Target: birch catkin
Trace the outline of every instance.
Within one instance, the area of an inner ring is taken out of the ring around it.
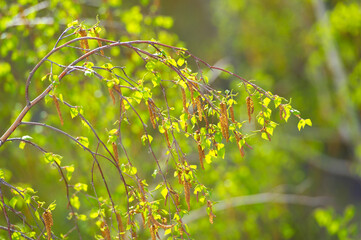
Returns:
[[[111,240],[110,231],[108,226],[106,222],[104,220],[101,225],[101,229],[102,235],[104,238],[104,240]]]
[[[204,169],[204,165],[203,160],[205,158],[204,151],[202,148],[200,143],[198,141],[198,148],[199,158],[200,164],[202,169]]]
[[[246,100],[247,110],[249,121],[250,123],[251,121],[252,115],[254,111],[254,106],[252,98],[249,96],[247,96]]]
[[[182,95],[182,99],[183,107],[185,113],[189,114],[187,106],[187,101],[186,94],[184,88],[181,88]]]
[[[119,165],[119,161],[118,150],[116,143],[112,143],[112,146],[115,160],[117,164],[118,165]]]
[[[230,107],[230,116],[233,123],[235,123],[234,111],[233,106],[232,104]]]
[[[147,105],[150,117],[150,120],[154,129],[156,128],[155,119],[155,114],[154,116],[152,101],[148,99],[148,105]]]
[[[93,31],[96,37],[99,38],[99,33],[95,30],[97,29],[93,28]],[[102,47],[102,42],[99,40],[97,40],[99,48],[100,47]],[[102,56],[104,56],[104,51],[102,50],[100,50]]]
[[[46,210],[42,215],[44,222],[47,234],[47,239],[50,240],[51,238],[51,229],[53,225],[53,220],[52,215],[50,211]]]
[[[113,88],[108,88],[108,90],[113,102],[114,105],[115,103],[115,97],[113,93]]]
[[[121,216],[117,211],[116,216],[118,224],[118,229],[122,232],[120,233],[122,238],[122,239],[126,239],[125,238],[124,234],[125,232],[122,222]]]
[[[198,112],[198,115],[199,121],[202,121],[202,109],[201,98],[199,95],[196,99],[197,108]]]
[[[227,108],[225,103],[223,102],[221,102],[220,107],[220,119],[221,131],[223,136],[226,140],[228,143],[229,136],[228,127],[228,123]]]
[[[188,211],[190,211],[190,183],[186,180],[185,180],[184,185],[184,189],[186,204],[187,202]]]
[[[61,126],[62,125],[64,124],[62,116],[60,109],[59,103],[56,96],[54,95],[51,97],[53,98],[56,109],[61,122]]]

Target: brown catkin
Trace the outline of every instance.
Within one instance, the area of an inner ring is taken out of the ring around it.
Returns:
[[[237,145],[241,154],[241,155],[243,158],[245,154],[243,146],[240,146],[240,141],[242,140],[242,136],[240,135],[235,131],[234,132],[237,143]]]
[[[168,147],[169,148],[171,148],[171,146],[168,133],[166,129],[165,132],[164,132]]]
[[[209,220],[211,224],[213,224],[213,220],[215,216],[216,217],[213,213],[213,205],[211,201],[209,200],[207,200],[207,205],[209,208]]]
[[[181,176],[181,172],[178,171],[178,175],[176,176],[178,176],[178,180],[179,184],[183,184],[182,177]]]
[[[46,210],[42,215],[44,222],[47,233],[47,239],[50,240],[51,238],[51,229],[53,225],[53,221],[52,214],[50,211]]]
[[[282,104],[280,104],[279,107],[279,111],[280,119],[283,119],[281,120],[285,119],[286,113],[284,108]]]
[[[88,51],[85,51],[90,48],[89,47],[88,40],[86,39],[80,41],[84,42],[83,43],[83,46],[86,50],[83,51],[86,53]],[[86,37],[87,35],[86,31],[84,29],[80,29],[82,30],[79,30],[79,35],[80,33],[81,37]]]
[[[56,109],[61,122],[61,126],[62,125],[64,124],[62,116],[60,109],[59,103],[56,96],[54,95],[51,97],[53,98]]]
[[[150,120],[154,129],[156,128],[155,120],[155,116],[153,110],[153,106],[151,100],[148,99],[148,105],[147,105],[150,117]]]
[[[115,103],[115,97],[113,93],[113,88],[108,88],[108,90],[113,102],[114,105]]]
[[[202,169],[204,170],[204,168],[203,159],[205,158],[204,153],[204,151],[201,146],[199,142],[198,143],[198,149],[200,164]]]
[[[104,220],[101,225],[101,231],[102,235],[104,238],[104,240],[111,240],[111,237],[109,228],[106,222]]]
[[[123,97],[121,88],[117,86],[116,91],[117,89],[120,94],[120,114],[122,115],[125,111],[125,106]]]
[[[199,95],[196,99],[196,102],[198,111],[198,115],[199,121],[202,121],[202,109],[201,98]]]
[[[184,183],[184,188],[185,198],[188,209],[189,212],[190,210],[190,184],[186,179]]]
[[[148,223],[151,235],[151,239],[153,240],[156,240],[156,230],[155,226],[149,223],[149,225]]]
[[[121,233],[120,232],[122,239],[125,239],[125,232],[122,222],[121,216],[117,211],[116,216],[118,224],[118,229],[119,229]]]
[[[178,207],[179,205],[179,196],[176,192],[174,195],[175,198],[174,198],[176,206]]]
[[[229,139],[228,124],[227,107],[225,103],[223,102],[221,102],[220,105],[220,120],[221,130],[223,137],[226,139],[227,143]]]
[[[233,106],[232,104],[230,107],[230,116],[233,123],[235,123],[234,111]]]
[[[250,123],[251,121],[252,115],[254,111],[254,106],[252,98],[249,96],[247,96],[246,100],[247,110],[249,121]]]
[[[118,166],[119,166],[119,160],[118,149],[116,143],[112,143],[112,146],[115,160]]]
[[[186,94],[184,88],[181,88],[182,95],[183,109],[185,113],[189,114],[189,112],[187,106],[187,101]]]
[[[189,81],[188,84],[190,92],[192,103],[194,106],[194,91],[192,82]]]
[[[174,225],[175,224],[168,225],[161,223],[154,219],[155,218],[151,215],[149,215],[149,220],[150,218],[151,223],[161,228],[166,229],[172,228]]]
[[[93,31],[96,37],[99,38],[99,33],[95,30],[97,29],[93,28]],[[99,48],[100,47],[102,47],[102,42],[99,40],[97,40]],[[104,56],[104,51],[102,50],[100,50],[102,56]]]

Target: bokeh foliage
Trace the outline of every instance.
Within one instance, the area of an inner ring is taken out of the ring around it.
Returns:
[[[315,127],[298,134],[296,118],[290,120],[290,124],[277,128],[271,143],[255,138],[249,142],[255,148],[247,153],[246,158],[241,158],[237,146],[226,145],[224,158],[214,158],[212,165],[205,164],[205,174],[199,174],[199,180],[211,189],[211,199],[226,205],[227,199],[267,192],[312,195],[326,195],[332,197],[332,206],[341,214],[345,205],[359,200],[358,174],[361,155],[359,122],[360,112],[361,36],[360,4],[356,1],[257,1],[213,0],[205,4],[200,1],[184,1],[177,3],[170,1],[86,1],[82,3],[71,1],[16,1],[1,1],[0,35],[0,102],[1,116],[0,133],[4,132],[23,108],[24,85],[27,75],[33,66],[53,47],[54,41],[68,23],[76,19],[84,20],[89,25],[95,24],[97,15],[104,27],[99,35],[122,41],[138,39],[154,39],[163,43],[184,47],[176,35],[168,30],[174,25],[173,31],[180,33],[180,37],[193,52],[212,63],[220,64],[249,79],[255,79],[259,85],[276,94],[292,98],[292,102],[304,115],[312,118]],[[271,199],[268,203],[263,203],[231,207],[215,212],[217,216],[211,226],[205,212],[189,212],[189,231],[195,239],[316,239],[347,239],[360,235],[349,222],[357,208],[347,208],[342,219],[336,218],[333,210],[318,210],[313,214],[314,207],[279,203]],[[58,182],[59,173],[42,162],[42,157],[33,149],[27,146],[21,151],[16,143],[8,143],[1,151],[1,166],[6,180],[18,186],[30,186],[38,191],[36,195],[49,206],[53,198],[59,199],[53,214],[59,219],[65,219],[69,213],[59,206],[66,206],[62,182]],[[110,130],[114,113],[111,99],[106,95],[107,89],[99,82],[81,75],[80,79],[72,78],[61,86],[61,91],[77,92],[68,99],[83,105],[88,118],[97,128]],[[89,156],[79,151],[79,147],[43,128],[24,126],[16,130],[16,136],[35,135],[37,143],[63,156],[62,163],[70,168],[74,165],[73,182],[89,182]],[[143,136],[141,125],[132,124],[130,133],[124,135],[124,143],[142,167],[141,171],[148,183],[156,182],[152,176],[155,168],[140,142],[134,143]],[[134,53],[113,49],[106,53],[117,58],[136,79],[142,79],[145,73],[141,59]],[[29,114],[26,120],[46,122],[60,127],[58,117],[53,106],[44,102]],[[208,71],[207,75],[214,87],[226,89],[239,89],[238,83],[225,75]],[[65,119],[63,128],[69,130],[73,136],[85,136],[84,130],[75,126],[80,123],[64,114]],[[43,89],[45,83],[40,80],[49,70],[49,64],[35,75],[31,90],[34,96]],[[190,161],[198,165],[198,149],[184,141],[184,150],[188,152]],[[236,119],[247,119],[246,104],[239,103],[236,109]],[[53,232],[62,233],[72,225],[66,221],[55,223]],[[74,52],[69,50],[69,54],[57,54],[56,61],[65,63],[71,61]],[[90,235],[99,234],[99,229],[90,228],[85,224],[80,224],[80,229]],[[156,146],[156,151],[166,156],[167,144],[163,142]],[[111,187],[120,199],[123,190],[115,182]],[[199,14],[187,16],[188,8],[198,9]],[[87,202],[81,202],[84,215],[94,214],[87,211]],[[328,22],[323,22],[322,8],[326,11]],[[243,101],[248,94],[241,91],[238,96]],[[341,64],[341,69],[334,65],[335,57]],[[250,131],[255,129],[255,123],[247,125]],[[192,201],[192,207],[197,208],[202,205]],[[149,235],[145,232],[140,232],[141,239]],[[106,171],[112,174],[112,168],[107,166]],[[175,97],[169,101],[176,102],[180,99]],[[95,143],[94,139],[89,138],[89,144]],[[162,15],[175,15],[174,20],[170,17]],[[207,23],[200,26],[198,22]],[[148,187],[154,189],[156,185]]]

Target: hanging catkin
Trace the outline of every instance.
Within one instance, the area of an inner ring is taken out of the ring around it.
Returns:
[[[53,220],[52,215],[50,211],[46,210],[42,215],[44,222],[47,234],[47,239],[50,240],[51,238],[51,229],[53,225]]]
[[[252,98],[249,96],[247,96],[246,100],[247,110],[249,121],[250,123],[251,121],[252,115],[254,111],[254,107]]]

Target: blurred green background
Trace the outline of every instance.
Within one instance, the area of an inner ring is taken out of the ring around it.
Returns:
[[[95,24],[97,15],[104,30],[100,34],[110,39],[125,41],[131,39],[152,39],[168,44],[185,47],[197,56],[211,64],[229,69],[275,94],[292,99],[293,106],[301,111],[303,117],[312,119],[313,126],[298,132],[296,117],[277,128],[271,143],[256,137],[250,142],[255,150],[246,150],[246,158],[241,158],[235,145],[227,145],[225,159],[218,159],[208,166],[205,173],[200,172],[198,177],[212,192],[211,198],[215,201],[216,217],[213,226],[209,222],[206,213],[200,204],[194,202],[192,211],[185,217],[193,239],[360,239],[361,158],[361,3],[357,0],[291,0],[185,0],[181,1],[149,0],[132,1],[128,0],[39,1],[25,0],[13,1],[0,1],[0,134],[4,133],[24,106],[24,84],[28,73],[34,66],[54,45],[57,38],[70,22],[76,19],[90,25]],[[40,199],[48,204],[57,198],[57,207],[54,213],[60,219],[54,227],[55,234],[65,233],[70,226],[65,219],[67,215],[65,191],[61,182],[57,171],[42,163],[42,155],[27,145],[23,151],[14,143],[7,143],[0,148],[0,165],[8,182],[17,186],[30,186],[35,189]],[[31,135],[38,144],[64,156],[63,162],[75,165],[74,182],[89,182],[89,157],[74,144],[46,129],[22,126],[11,137]],[[93,81],[89,84],[84,78],[68,81],[64,87],[78,93],[67,98],[79,105],[83,104],[88,117],[101,130],[112,128],[113,118],[111,99],[106,94],[99,91],[100,83]],[[148,152],[131,139],[141,131],[133,126],[130,133],[124,135],[126,145],[137,163],[142,165],[141,174],[152,185],[156,184],[151,175],[154,170],[154,163],[146,161]],[[48,104],[43,103],[31,111],[28,120],[45,122],[60,127],[56,111]],[[126,66],[132,74],[137,74],[141,60],[134,60],[131,53],[112,50],[109,54]],[[212,87],[219,89],[237,89],[239,82],[213,72],[208,72]],[[47,71],[48,64],[35,76],[31,88],[32,98],[46,86],[39,80]],[[81,124],[67,116],[63,128],[76,136],[81,136],[88,131],[73,127]],[[198,155],[196,148],[185,146],[190,159],[197,163]],[[235,116],[241,119],[247,116],[245,106],[240,102]],[[69,54],[57,54],[56,61],[65,62],[72,60]],[[79,226],[90,236],[99,230]],[[163,152],[167,145],[158,145],[156,151]],[[140,233],[140,239],[148,239],[147,233]],[[0,235],[7,239],[6,231],[1,230]],[[87,102],[89,98],[96,99],[91,105]],[[6,222],[2,216],[1,225],[5,226]],[[169,101],[176,103],[176,96]],[[246,95],[240,94],[240,99],[244,99]],[[115,182],[113,189],[118,190]],[[109,165],[108,174],[112,173]]]

